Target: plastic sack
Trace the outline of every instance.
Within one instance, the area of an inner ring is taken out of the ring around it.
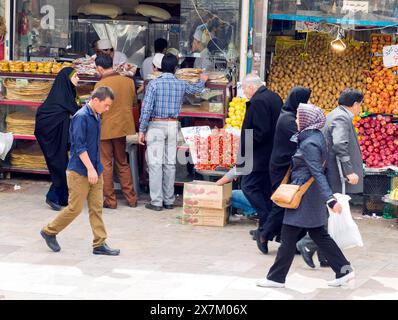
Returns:
[[[338,194],[333,195],[342,206],[342,210],[341,214],[337,214],[333,212],[329,209],[328,232],[330,235],[341,249],[345,249],[352,248],[357,246],[362,247],[363,243],[361,235],[359,231],[358,227],[354,221],[351,214],[349,200],[351,199],[348,195]]]

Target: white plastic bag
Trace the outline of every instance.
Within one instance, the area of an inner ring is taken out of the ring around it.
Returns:
[[[341,204],[342,208],[342,214],[337,214],[333,212],[329,209],[328,231],[330,235],[341,249],[345,249],[352,248],[357,246],[362,247],[363,243],[361,235],[359,231],[358,227],[354,221],[351,214],[349,201],[351,198],[347,195],[339,194],[335,194],[337,201]]]

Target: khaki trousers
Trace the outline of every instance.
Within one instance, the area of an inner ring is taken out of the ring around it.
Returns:
[[[89,184],[88,178],[73,171],[67,171],[67,178],[69,193],[69,205],[64,210],[60,212],[54,220],[42,230],[49,235],[57,235],[71,223],[82,212],[85,201],[87,200],[89,211],[89,218],[94,238],[93,243],[93,247],[98,247],[104,244],[107,236],[102,216],[103,200],[103,179],[102,174],[99,178],[97,184],[93,185]]]
[[[114,189],[113,172],[113,163],[120,182],[122,191],[125,198],[129,204],[135,204],[137,201],[137,197],[134,188],[130,166],[127,160],[126,149],[126,137],[119,138],[111,139],[101,141],[101,159],[104,169],[103,177],[104,175],[104,204],[111,208],[117,208],[117,201]]]

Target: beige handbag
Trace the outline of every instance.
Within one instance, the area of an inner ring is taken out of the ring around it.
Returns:
[[[273,194],[271,199],[274,203],[280,207],[290,209],[297,209],[301,202],[302,197],[312,184],[314,182],[314,178],[312,176],[305,184],[301,185],[288,184],[289,179],[291,174],[291,168],[289,168],[283,180],[280,185],[277,189]]]

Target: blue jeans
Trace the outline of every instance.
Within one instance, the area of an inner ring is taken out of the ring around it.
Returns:
[[[242,190],[233,190],[232,192],[232,196],[231,203],[232,207],[237,209],[241,209],[246,216],[254,215],[257,211],[252,207],[250,203],[244,194]]]

